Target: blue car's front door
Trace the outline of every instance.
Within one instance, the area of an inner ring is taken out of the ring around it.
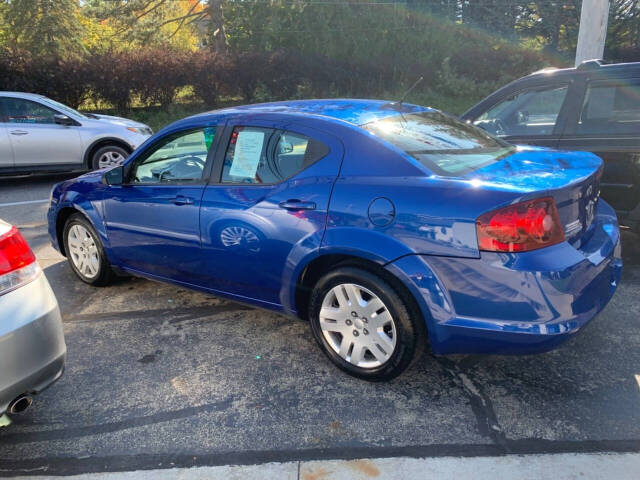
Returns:
[[[221,140],[220,147],[211,181],[204,191],[201,207],[201,231],[203,246],[203,262],[207,278],[203,280],[207,287],[243,298],[274,305],[282,305],[293,268],[302,257],[318,251],[324,233],[329,202],[333,184],[339,172],[343,154],[342,143],[331,135],[311,128],[264,121],[253,121],[249,123],[230,123],[226,130],[226,138]]]
[[[116,263],[139,272],[191,283],[200,266],[201,254],[199,208],[213,155],[216,127],[207,127],[176,132],[161,138],[134,159],[124,184],[106,189],[104,201],[105,211],[105,222],[110,249]]]

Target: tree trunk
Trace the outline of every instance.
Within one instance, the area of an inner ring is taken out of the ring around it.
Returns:
[[[225,31],[223,10],[222,5],[223,0],[209,0],[208,6],[210,23],[209,40],[210,47],[213,51],[222,54],[227,54],[229,47]]]

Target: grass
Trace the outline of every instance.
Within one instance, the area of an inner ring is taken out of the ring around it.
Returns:
[[[485,97],[483,96],[444,96],[432,91],[422,94],[410,95],[407,101],[411,103],[432,107],[454,115],[461,115]]]
[[[194,103],[190,104],[172,104],[166,111],[159,107],[141,107],[133,109],[127,114],[129,118],[149,125],[155,132],[167,125],[183,118],[210,110],[210,109],[199,103]]]
[[[211,110],[212,108],[196,102],[186,103],[175,103],[164,109],[159,106],[136,106],[125,112],[120,112],[113,108],[87,109],[82,111],[121,116],[147,124],[156,132],[168,124],[189,116]],[[481,98],[462,96],[445,96],[434,92],[410,94],[406,101],[412,103],[433,107],[455,115],[459,115],[478,102]],[[378,98],[393,100],[402,98],[403,92],[388,92],[381,94]],[[214,108],[220,108],[244,103],[241,99],[233,98],[225,101]]]

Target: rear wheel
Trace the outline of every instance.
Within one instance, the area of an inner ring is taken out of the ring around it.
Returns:
[[[371,272],[354,267],[341,267],[327,274],[319,280],[311,295],[310,306],[310,319],[314,336],[328,357],[340,368],[353,376],[372,381],[380,381],[392,379],[404,371],[410,364],[424,339],[418,324],[421,320],[410,315],[411,310],[399,294],[384,280]]]
[[[118,166],[122,165],[128,156],[130,154],[123,148],[116,145],[107,145],[98,149],[93,155],[91,161],[91,166],[93,170]]]
[[[64,245],[67,258],[72,269],[82,281],[95,286],[103,286],[109,284],[115,276],[108,261],[98,235],[88,220],[82,214],[74,214],[67,220],[64,230]]]

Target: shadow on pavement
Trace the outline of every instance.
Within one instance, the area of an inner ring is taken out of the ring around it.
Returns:
[[[34,174],[10,176],[0,176],[0,187],[6,186],[10,186],[14,187],[18,185],[31,186],[40,184],[55,183],[76,177],[82,174],[84,171],[73,171],[75,172],[70,172],[51,174]]]
[[[627,229],[621,229],[622,251],[623,265],[636,265],[640,264],[640,235]]]

